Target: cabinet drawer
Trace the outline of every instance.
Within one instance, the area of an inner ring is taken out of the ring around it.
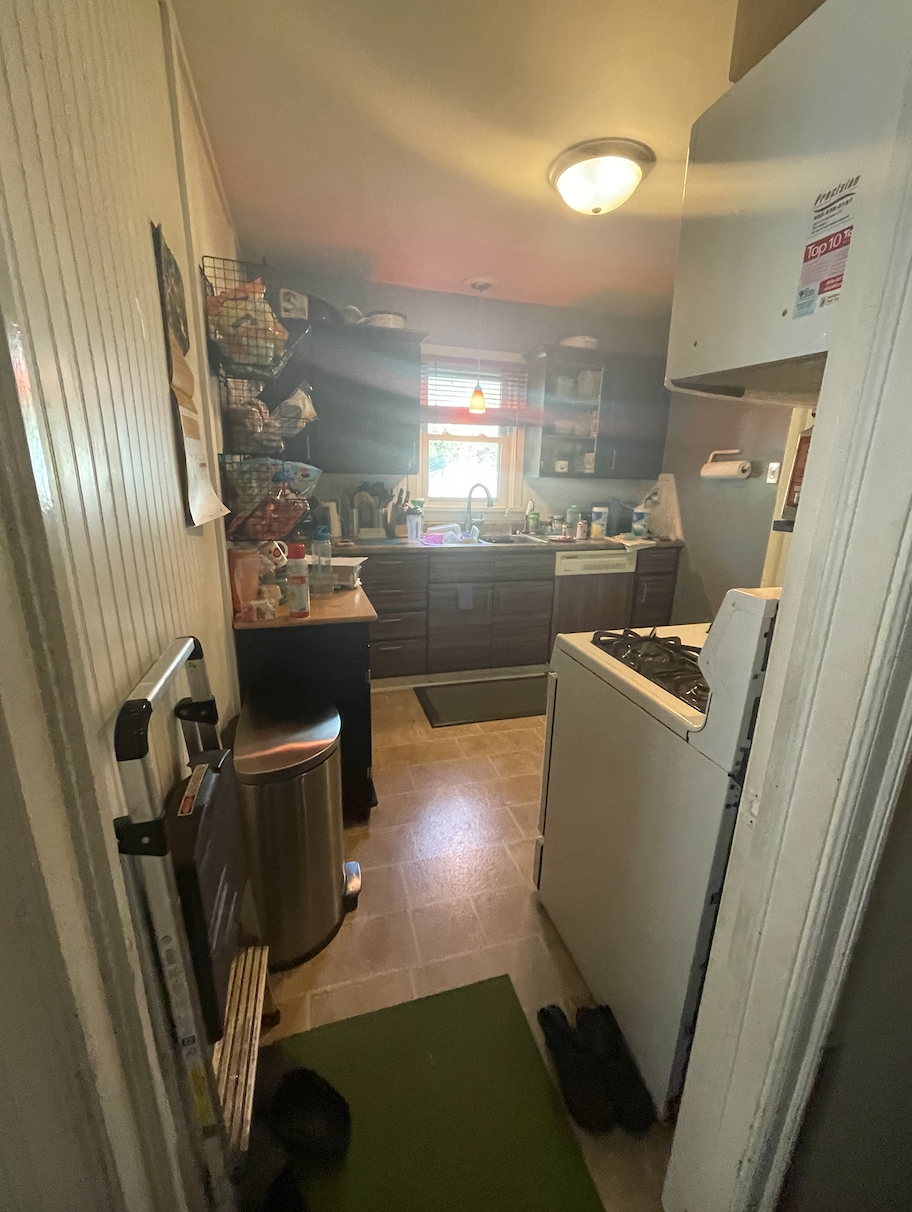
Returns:
[[[670,623],[676,584],[676,574],[672,572],[637,577],[632,607],[631,626],[636,627],[664,626]]]
[[[423,612],[427,605],[427,588],[423,585],[409,585],[401,587],[384,587],[376,589],[365,586],[371,603],[379,615],[400,615],[407,612]]]
[[[444,672],[489,667],[491,663],[491,630],[488,624],[482,627],[448,628],[439,632],[429,631],[427,646],[427,667],[429,672]]]
[[[395,641],[370,642],[370,668],[372,677],[377,678],[400,676],[424,673],[427,667],[426,646],[424,638],[414,638]]]
[[[634,573],[606,573],[593,575],[565,576],[556,578],[552,627],[552,634],[622,628],[629,625],[634,582]]]
[[[493,581],[495,553],[491,550],[452,551],[432,555],[430,561],[429,578],[430,584],[453,583],[488,582]]]
[[[495,584],[493,606],[495,619],[541,619],[550,624],[554,586],[554,581],[524,581]]]
[[[484,622],[486,626],[490,622],[494,592],[492,583],[471,583],[470,607],[464,609],[460,607],[459,583],[450,585],[430,585],[428,591],[428,627],[430,631],[443,627],[460,627],[473,623]]]
[[[551,551],[532,550],[519,553],[496,552],[494,558],[494,577],[496,582],[543,581],[554,576],[555,562],[555,554]]]
[[[638,574],[673,573],[677,570],[680,548],[646,548],[639,551],[636,566]]]
[[[425,610],[398,614],[383,615],[370,625],[370,635],[371,643],[382,641],[419,638],[424,637],[426,633],[427,623],[427,616]]]
[[[501,667],[548,663],[550,655],[550,642],[551,628],[550,615],[546,620],[528,619],[495,619],[492,628],[491,665]]]
[[[382,588],[426,585],[428,577],[428,557],[425,553],[413,554],[409,553],[400,555],[372,555],[367,558],[361,568],[361,581],[373,601],[373,587]]]

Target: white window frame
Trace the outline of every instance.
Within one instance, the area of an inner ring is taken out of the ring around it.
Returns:
[[[473,442],[497,442],[501,448],[500,478],[499,491],[493,497],[495,509],[516,509],[522,507],[522,495],[524,448],[524,431],[519,425],[501,426],[497,420],[498,410],[493,409],[484,414],[470,414],[467,410],[464,424],[498,425],[502,432],[496,437],[472,437],[468,435],[452,434],[450,440]],[[417,497],[425,500],[425,511],[447,511],[465,507],[465,497],[451,498],[431,497],[429,486],[429,443],[431,438],[441,436],[429,434],[427,423],[422,423]],[[469,358],[475,356],[475,351],[457,347],[424,345],[422,349],[423,357],[440,357]],[[481,362],[508,362],[525,363],[522,355],[512,352],[483,350]]]

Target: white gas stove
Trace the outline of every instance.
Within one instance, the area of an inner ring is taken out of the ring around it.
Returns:
[[[612,1007],[661,1116],[681,1089],[765,670],[780,590],[730,590],[713,623],[617,633],[558,635],[553,652],[538,864],[541,899],[596,998]]]

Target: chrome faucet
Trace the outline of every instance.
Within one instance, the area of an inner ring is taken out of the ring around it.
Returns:
[[[478,482],[471,487],[468,493],[466,505],[466,515],[463,530],[466,533],[470,532],[475,520],[472,514],[472,500],[475,489],[482,488],[486,495],[488,508],[493,508],[494,503],[490,493],[486,486],[482,483]]]

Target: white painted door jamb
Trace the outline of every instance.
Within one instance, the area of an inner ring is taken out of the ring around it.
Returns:
[[[912,225],[912,87],[908,87],[900,137],[883,155],[881,180],[867,182],[881,197],[879,220],[858,233],[822,389],[810,457],[750,766],[710,963],[664,1196],[667,1212],[773,1212],[827,1038],[910,752],[912,720]]]

